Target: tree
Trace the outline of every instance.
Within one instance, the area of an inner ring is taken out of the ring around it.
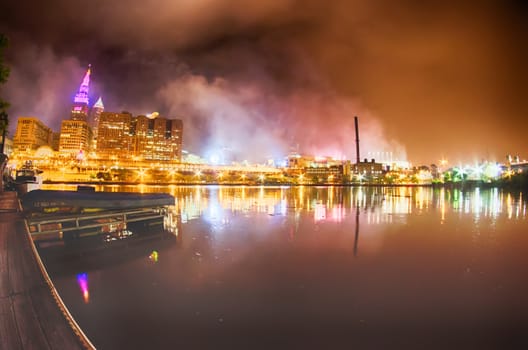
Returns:
[[[8,126],[8,120],[7,109],[10,105],[0,97],[0,134],[2,138],[2,142],[0,150],[0,193],[4,188],[4,172],[7,162],[7,157],[4,153],[4,146],[6,134]],[[8,45],[8,39],[4,34],[0,33],[0,85],[5,83],[9,75],[9,69],[4,63],[4,50]]]
[[[4,84],[7,80],[9,76],[10,71],[8,67],[4,63],[4,50],[8,45],[8,38],[4,34],[0,33],[0,84]],[[0,95],[0,112],[6,113],[6,111],[9,106],[7,102],[3,100]],[[0,126],[2,129],[3,127],[7,128],[7,121],[5,125]]]

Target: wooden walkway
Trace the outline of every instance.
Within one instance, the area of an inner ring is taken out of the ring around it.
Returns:
[[[27,232],[22,214],[19,210],[18,200],[15,192],[0,192],[0,349],[89,349],[94,348],[75,323],[64,306],[43,267]]]

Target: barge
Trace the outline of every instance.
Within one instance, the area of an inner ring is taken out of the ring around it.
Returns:
[[[82,190],[72,191],[48,190],[35,190],[27,193],[20,199],[25,212],[31,215],[52,214],[69,214],[90,213],[102,211],[117,210],[128,210],[142,208],[148,208],[169,206],[175,204],[175,200],[172,195],[164,193],[146,193],[124,192],[97,192],[91,188],[83,188]]]

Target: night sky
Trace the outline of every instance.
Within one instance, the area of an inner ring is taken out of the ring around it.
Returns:
[[[287,154],[293,146],[302,153],[355,158],[353,116],[359,115],[362,158],[369,152],[393,152],[393,157],[406,159],[417,165],[436,163],[444,156],[454,165],[460,161],[505,160],[506,153],[528,158],[527,118],[528,114],[528,8],[524,1],[479,1],[472,5],[449,1],[313,0],[157,0],[102,1],[50,0],[46,1],[8,1],[0,10],[0,31],[10,36],[10,46],[6,53],[11,70],[9,81],[1,90],[2,97],[10,102],[11,133],[19,116],[37,116],[55,131],[59,130],[61,120],[68,118],[72,100],[88,64],[92,64],[91,104],[101,95],[107,111],[129,111],[135,115],[158,111],[164,117],[184,119],[184,149],[207,156],[223,148],[240,159],[255,161]]]

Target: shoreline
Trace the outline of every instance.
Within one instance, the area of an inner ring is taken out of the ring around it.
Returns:
[[[177,182],[155,182],[113,181],[59,181],[45,180],[42,184],[57,184],[80,185],[109,185],[132,186],[142,185],[151,186],[232,186],[265,187],[299,187],[303,186],[312,187],[392,187],[432,187],[434,184],[391,184],[351,183],[316,183],[280,183],[266,182],[262,183],[254,182]]]
[[[142,185],[149,186],[215,186],[238,187],[242,186],[249,187],[344,187],[392,187],[396,188],[407,187],[411,188],[426,187],[452,189],[464,189],[485,188],[483,189],[495,188],[507,190],[524,191],[528,191],[528,187],[521,185],[497,182],[487,183],[488,182],[469,181],[453,183],[406,184],[388,184],[366,183],[284,183],[266,182],[262,183],[254,182],[174,182],[151,181],[147,182],[123,181],[59,181],[45,180],[42,184],[51,185],[79,185],[94,186],[98,185],[105,186],[138,186]]]

